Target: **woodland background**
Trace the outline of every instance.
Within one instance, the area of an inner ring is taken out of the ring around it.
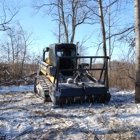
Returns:
[[[134,89],[135,79],[135,43],[134,20],[134,6],[133,1],[129,0],[63,0],[31,0],[29,5],[33,12],[35,17],[39,12],[43,14],[42,18],[46,18],[51,17],[52,21],[57,26],[53,29],[51,29],[52,33],[55,38],[53,43],[60,42],[78,43],[79,55],[89,55],[89,51],[94,48],[94,55],[102,55],[110,57],[109,64],[108,72],[109,80],[109,87],[113,87],[121,89]],[[36,72],[37,68],[37,59],[42,58],[42,54],[41,54],[34,49],[36,45],[38,38],[34,37],[35,33],[24,28],[24,26],[20,23],[20,19],[16,18],[20,12],[21,9],[24,9],[25,5],[18,2],[12,3],[8,0],[0,0],[0,36],[1,34],[0,43],[0,85],[19,84],[26,82],[28,84],[34,82],[31,80]],[[84,37],[80,40],[76,40],[78,33],[78,27],[84,27],[85,25],[90,27],[94,34],[88,33],[81,35]],[[91,43],[91,39],[94,35],[94,39]],[[95,27],[97,27],[95,31]]]

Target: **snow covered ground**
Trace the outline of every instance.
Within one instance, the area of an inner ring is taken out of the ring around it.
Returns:
[[[9,140],[24,140],[33,139],[56,140],[123,140],[130,140],[140,140],[140,104],[135,104],[134,99],[134,91],[118,91],[111,89],[111,93],[112,97],[110,102],[107,104],[93,104],[85,103],[81,105],[77,104],[69,106],[64,106],[60,108],[52,108],[51,103],[43,103],[41,99],[35,96],[33,92],[33,85],[29,86],[23,86],[15,87],[17,86],[5,87],[1,86],[0,89],[0,140],[4,139]]]

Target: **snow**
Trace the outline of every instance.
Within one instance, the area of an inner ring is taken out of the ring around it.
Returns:
[[[24,86],[15,86],[7,87],[1,86],[0,89],[0,139],[4,139],[8,140],[17,139],[21,140],[24,139],[28,140],[29,139],[65,140],[91,140],[96,139],[103,140],[140,139],[140,104],[136,104],[134,101],[134,91],[128,91],[126,90],[122,91],[118,89],[110,89],[111,94],[112,96],[111,101],[107,104],[93,104],[85,103],[81,105],[79,104],[74,104],[70,106],[65,106],[57,108],[53,108],[50,102],[43,103],[43,101],[33,93],[33,85]]]
[[[33,91],[33,85],[24,85],[16,86],[12,85],[14,86],[0,86],[0,92],[1,94],[5,92],[7,93],[8,92],[22,92]]]

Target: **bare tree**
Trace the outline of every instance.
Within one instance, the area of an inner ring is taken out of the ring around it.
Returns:
[[[90,3],[90,0],[82,1],[84,0],[70,0],[66,1],[62,0],[51,0],[50,2],[46,3],[43,1],[42,3],[41,0],[40,1],[36,1],[36,4],[33,0],[33,6],[37,11],[37,12],[42,9],[46,9],[45,11],[45,15],[50,14],[52,15],[54,22],[55,20],[58,24],[58,28],[59,30],[57,35],[55,31],[55,33],[58,37],[58,42],[62,41],[67,42],[73,43],[74,41],[75,36],[76,32],[76,28],[81,25],[84,24],[89,23],[89,20],[93,17],[92,13],[86,6],[89,1]]]
[[[28,31],[28,32],[23,29],[19,23],[16,26],[16,28],[14,27],[13,26],[11,30],[6,31],[5,37],[2,37],[7,39],[3,40],[5,41],[1,40],[1,44],[0,48],[3,53],[0,55],[3,55],[5,59],[5,63],[6,61],[9,65],[10,66],[11,64],[11,72],[14,73],[14,77],[18,78],[24,74],[23,71],[25,71],[25,64],[29,63],[30,61],[30,53],[29,51],[32,45],[33,45],[34,39],[32,37],[33,33]],[[31,58],[33,58],[32,56]]]
[[[102,36],[101,34],[102,38],[103,52],[103,54],[106,58],[107,54],[106,41],[106,35],[105,28],[104,17],[102,5],[102,1],[100,0],[98,0],[99,16],[99,17],[101,28],[101,32]],[[109,87],[108,82],[108,72],[106,73],[107,77],[106,82],[106,86]],[[104,61],[105,63],[105,58]]]
[[[99,14],[100,21],[102,34],[103,50],[104,56],[107,56],[106,47],[106,38],[105,27],[104,18],[102,6],[102,1],[100,0],[98,0]]]
[[[10,29],[10,25],[13,20],[18,13],[21,8],[18,6],[20,5],[18,5],[12,1],[8,0],[0,0],[0,31],[5,31],[9,29]]]
[[[136,38],[135,38],[136,54],[136,59],[135,66],[136,74],[135,89],[135,101],[139,103],[140,103],[140,1],[138,0],[134,0],[134,7],[135,23],[135,32]]]

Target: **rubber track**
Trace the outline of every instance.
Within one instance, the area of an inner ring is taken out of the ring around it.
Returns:
[[[45,92],[47,92],[48,94],[49,87],[51,83],[48,78],[44,75],[40,75],[37,77],[40,84],[44,91]]]

